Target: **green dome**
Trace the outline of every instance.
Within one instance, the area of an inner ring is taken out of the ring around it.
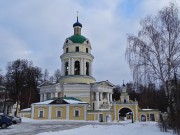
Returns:
[[[83,43],[86,39],[84,36],[76,34],[77,35],[74,35],[70,37],[69,36],[69,40],[70,40],[74,43]]]

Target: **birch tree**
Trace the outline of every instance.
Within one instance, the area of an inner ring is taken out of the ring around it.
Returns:
[[[174,98],[172,93],[173,85],[172,81],[175,77],[175,75],[179,76],[180,62],[180,21],[178,9],[174,3],[170,3],[168,7],[164,7],[156,16],[149,16],[144,19],[140,22],[141,29],[138,33],[138,35],[134,35],[130,34],[127,39],[128,43],[126,50],[126,58],[133,73],[133,78],[136,83],[150,83],[152,82],[158,84],[163,85],[168,105],[167,110],[168,112],[172,112],[175,110],[174,106],[177,107],[177,103],[174,102]]]

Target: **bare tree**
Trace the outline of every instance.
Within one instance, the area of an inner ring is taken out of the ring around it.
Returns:
[[[48,69],[45,69],[44,72],[43,77],[43,81],[48,81],[49,79],[49,74]]]
[[[155,83],[159,83],[164,86],[165,93],[168,103],[168,112],[173,111],[174,101],[174,97],[172,96],[172,92],[173,84],[171,83],[174,78],[174,73],[178,74],[180,67],[180,19],[178,13],[178,9],[173,2],[167,7],[163,8],[156,16],[149,16],[142,20],[140,24],[142,29],[139,31],[138,36],[133,35],[129,35],[127,41],[128,39],[128,45],[126,51],[126,57],[131,69],[132,69],[134,81],[136,82],[147,83],[151,82]]]
[[[16,109],[16,113],[18,109],[18,105],[20,105],[21,109],[23,109],[30,106],[31,103],[39,101],[39,93],[37,87],[42,75],[41,70],[40,68],[36,67],[34,67],[32,62],[30,61],[18,59],[18,60],[13,61],[8,63],[7,67],[6,80],[6,89],[9,90],[11,98],[17,103]]]
[[[2,73],[1,74],[2,70],[0,68],[0,85],[3,85],[4,83],[4,77]]]
[[[56,82],[57,83],[61,76],[61,74],[60,69],[56,69],[58,70],[55,70],[54,75],[54,79]]]
[[[54,82],[54,78],[55,77],[51,76],[50,75],[49,80],[52,84]]]

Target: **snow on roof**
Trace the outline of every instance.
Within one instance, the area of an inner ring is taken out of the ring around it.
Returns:
[[[87,102],[80,101],[71,99],[63,99],[64,101],[70,104],[87,104]]]
[[[22,109],[21,111],[31,111],[31,108],[24,108],[26,109]]]
[[[142,111],[158,111],[158,109],[142,109]]]
[[[53,101],[55,100],[46,100],[46,101],[34,103],[33,104],[37,105],[41,105],[46,104],[44,105],[49,104]]]
[[[65,98],[61,98],[61,99],[70,104],[89,104],[86,102],[84,102],[80,100],[73,97],[63,97]],[[57,99],[50,99],[52,100],[47,100],[42,102],[32,103],[35,105],[46,105],[51,103]]]
[[[152,109],[143,109],[141,110],[147,111],[154,110]]]

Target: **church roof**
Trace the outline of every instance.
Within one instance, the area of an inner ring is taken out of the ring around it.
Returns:
[[[57,98],[49,100],[43,101],[44,102],[32,103],[36,105],[41,105],[56,104],[87,104],[89,103],[80,100],[73,97],[65,97],[61,98]]]
[[[115,87],[115,85],[111,83],[107,80],[105,81],[103,81],[92,83],[92,85],[107,85],[111,87]]]
[[[69,37],[69,41],[70,40],[74,43],[83,43],[86,39],[87,38],[83,36],[78,34],[74,34],[76,35],[71,35],[73,36]]]
[[[21,112],[30,112],[31,110],[31,108],[24,108],[26,109],[22,109]]]

